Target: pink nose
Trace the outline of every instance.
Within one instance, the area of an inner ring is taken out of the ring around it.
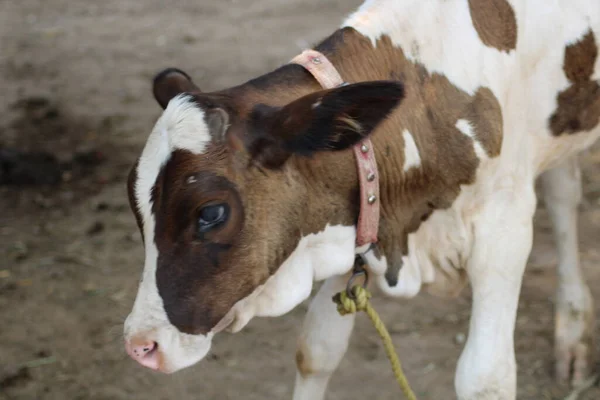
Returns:
[[[125,348],[128,355],[143,366],[157,371],[160,367],[160,356],[157,343],[153,341],[132,339],[131,341],[125,341]]]

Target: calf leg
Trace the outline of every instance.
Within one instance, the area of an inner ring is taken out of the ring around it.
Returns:
[[[339,276],[327,279],[313,300],[309,308],[299,340],[296,356],[297,368],[297,375],[293,400],[323,400],[329,379],[345,354],[354,324],[354,315],[339,316],[332,299],[333,295],[346,287],[347,277]]]
[[[578,247],[577,219],[578,215],[577,208],[581,199],[581,178],[577,158],[573,157],[557,167],[544,173],[541,177],[545,202],[553,224],[559,259],[558,266],[558,281],[555,317],[555,352],[557,377],[564,382],[572,378],[571,382],[576,385],[582,382],[590,372],[593,349],[593,330],[594,324],[593,301],[588,287],[585,282],[580,266]]]
[[[535,208],[535,197],[532,187],[519,193],[503,192],[496,193],[480,216],[474,230],[474,246],[466,268],[472,287],[473,300],[468,339],[459,360],[455,380],[457,395],[460,400],[511,400],[516,397],[516,364],[514,354],[514,327],[522,277],[532,244],[532,219]]]

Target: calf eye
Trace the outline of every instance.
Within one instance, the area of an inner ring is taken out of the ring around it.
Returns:
[[[205,233],[214,228],[224,223],[228,219],[229,213],[229,206],[224,203],[222,204],[216,204],[203,207],[199,212],[198,220],[198,224],[197,228],[199,233]]]

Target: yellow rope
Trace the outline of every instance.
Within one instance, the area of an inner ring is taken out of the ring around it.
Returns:
[[[354,298],[349,297],[345,289],[332,298],[337,305],[337,310],[341,315],[352,314],[358,311],[364,311],[369,317],[383,342],[386,353],[390,362],[396,379],[405,395],[408,400],[415,400],[417,399],[410,386],[403,372],[400,361],[394,349],[391,338],[384,324],[377,313],[373,308],[370,303],[371,294],[362,286],[356,285],[351,288]]]

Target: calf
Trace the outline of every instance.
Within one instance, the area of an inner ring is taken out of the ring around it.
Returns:
[[[326,280],[310,307],[298,345],[295,399],[322,399],[329,379],[345,353],[355,317],[337,315],[331,296],[345,287],[356,253],[364,251],[372,281],[389,296],[414,297],[423,287],[441,295],[456,295],[469,281],[474,295],[468,339],[458,363],[455,382],[459,399],[515,399],[516,383],[513,333],[521,281],[532,244],[532,218],[536,205],[534,182],[541,174],[545,199],[554,223],[559,253],[559,281],[556,315],[556,371],[560,378],[579,382],[591,371],[593,304],[581,272],[577,246],[576,209],[582,195],[576,154],[594,143],[600,135],[600,63],[598,59],[600,4],[597,0],[543,1],[508,0],[452,1],[368,1],[335,32],[315,48],[332,63],[347,85],[324,90],[305,67],[292,63],[236,87],[213,93],[203,93],[184,72],[169,68],[154,79],[154,96],[164,110],[128,180],[129,198],[145,243],[146,259],[138,294],[125,326],[126,349],[132,357],[145,366],[168,373],[195,364],[207,354],[213,336],[223,330],[240,331],[253,316],[278,316],[291,310],[309,296],[314,281]],[[356,247],[356,227],[360,206],[360,186],[352,146],[370,136],[378,165],[380,217],[378,243],[369,249]]]

